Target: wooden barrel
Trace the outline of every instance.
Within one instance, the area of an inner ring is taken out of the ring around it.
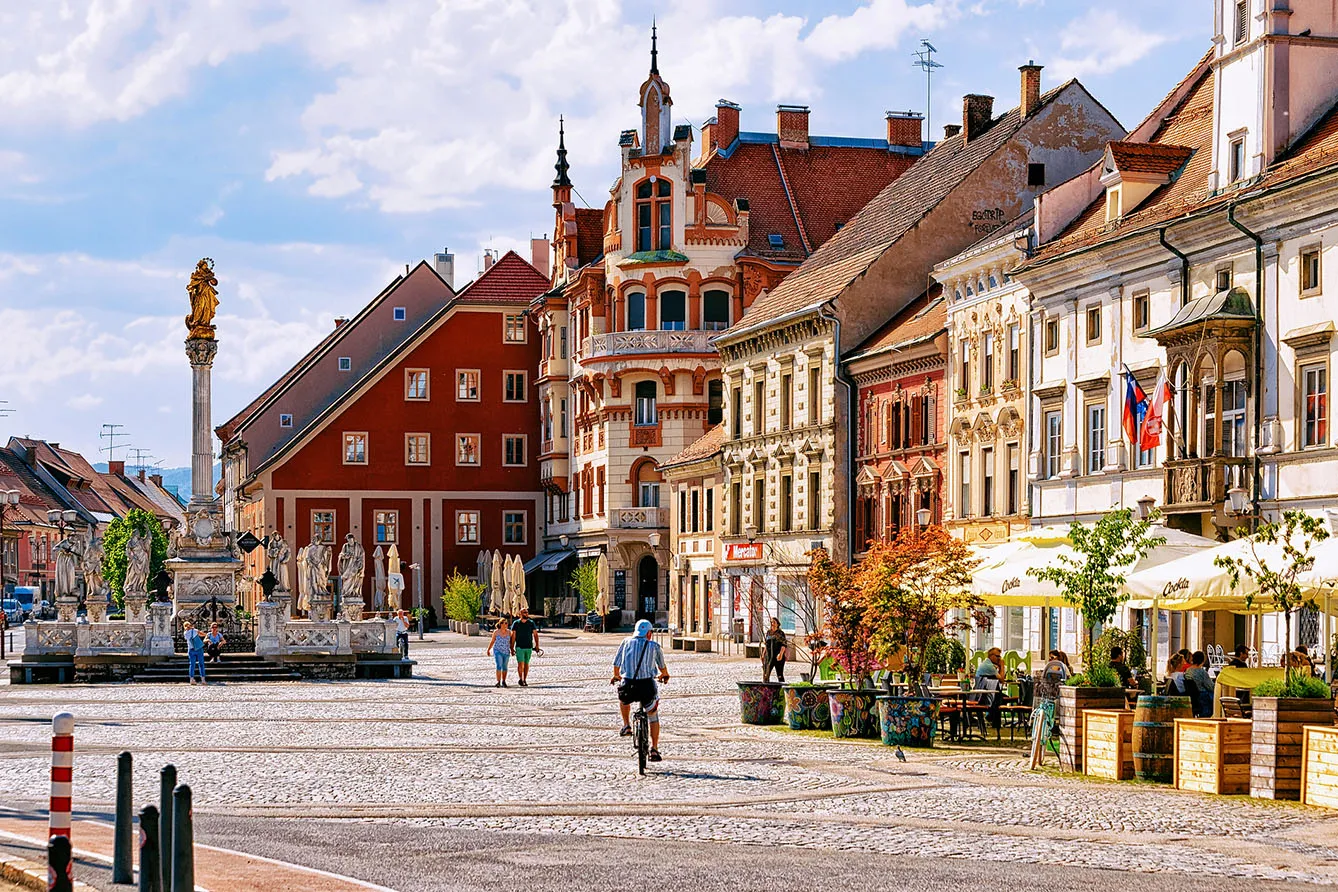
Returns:
[[[1132,739],[1133,758],[1136,777],[1141,780],[1169,783],[1174,781],[1175,718],[1192,718],[1191,699],[1186,696],[1164,696],[1140,695],[1137,700],[1134,716]]]

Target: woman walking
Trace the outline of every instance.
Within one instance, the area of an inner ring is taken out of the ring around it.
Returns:
[[[189,683],[193,685],[197,682],[195,677],[198,670],[200,684],[206,683],[204,666],[205,660],[205,642],[203,637],[190,621],[183,623],[184,636],[187,649]]]
[[[500,618],[494,631],[486,652],[494,657],[496,676],[495,687],[507,687],[507,680],[508,664],[513,648],[513,635],[505,618]]]
[[[770,627],[766,633],[762,653],[763,682],[769,682],[773,669],[779,683],[785,683],[784,671],[787,654],[788,641],[778,619],[773,617],[770,622]]]

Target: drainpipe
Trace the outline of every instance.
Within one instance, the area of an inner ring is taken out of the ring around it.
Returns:
[[[1263,238],[1236,220],[1235,213],[1243,200],[1237,200],[1227,207],[1227,221],[1254,243],[1255,265],[1255,297],[1256,325],[1254,337],[1254,355],[1256,391],[1254,403],[1254,426],[1256,437],[1252,466],[1252,516],[1258,519],[1261,484],[1261,462],[1258,452],[1260,446],[1259,439],[1262,434],[1262,409],[1264,388],[1262,358],[1262,346],[1264,321],[1262,312],[1264,280],[1263,267]]]
[[[1159,244],[1165,249],[1181,260],[1181,307],[1185,306],[1189,301],[1189,257],[1167,242],[1165,238],[1167,227],[1163,226],[1157,230]]]
[[[845,388],[848,416],[846,439],[846,476],[850,477],[853,467],[854,432],[858,418],[857,391],[843,369],[840,356],[841,340],[841,321],[835,312],[831,301],[819,306],[819,316],[834,325],[834,381]],[[848,497],[846,526],[847,534],[847,548],[845,556],[847,564],[852,564],[855,547],[852,536],[855,529],[855,499]],[[834,471],[832,493],[835,500],[837,486],[841,485]]]

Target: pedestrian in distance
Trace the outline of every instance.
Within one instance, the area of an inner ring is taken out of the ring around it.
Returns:
[[[205,658],[205,641],[203,636],[196,630],[191,622],[187,621],[183,626],[188,658],[188,675],[190,684],[196,684],[196,671],[198,670],[200,684],[206,683],[204,666]]]
[[[788,641],[782,629],[778,618],[773,617],[770,622],[770,627],[766,633],[761,655],[762,662],[763,682],[769,682],[771,674],[774,670],[778,683],[785,684],[784,671],[787,657]]]
[[[226,640],[220,630],[218,622],[211,623],[209,632],[205,637],[205,651],[208,662],[219,662],[221,659],[221,649],[226,644]]]
[[[407,659],[409,650],[409,630],[410,626],[406,612],[402,609],[397,609],[395,616],[395,622],[396,626],[395,639],[396,646],[400,650],[402,659]]]
[[[530,618],[528,609],[522,608],[516,621],[511,624],[512,640],[512,652],[516,660],[519,686],[528,686],[528,677],[532,657],[539,648],[539,634],[537,624]]]
[[[507,687],[508,664],[512,653],[513,636],[506,619],[500,618],[493,632],[486,652],[493,657],[495,665],[496,675],[495,687]]]

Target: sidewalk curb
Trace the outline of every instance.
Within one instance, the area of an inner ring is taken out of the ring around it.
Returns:
[[[21,858],[0,858],[0,877],[16,884],[45,892],[48,888],[47,866]],[[74,892],[97,892],[91,886],[76,880],[73,885]]]

